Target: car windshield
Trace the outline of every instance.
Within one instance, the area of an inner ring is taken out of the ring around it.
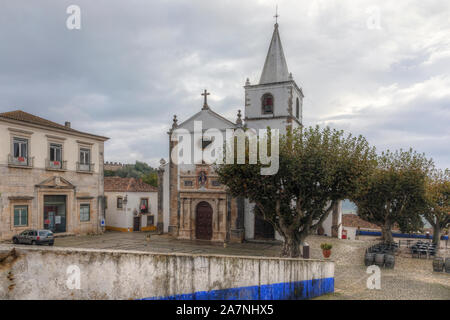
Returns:
[[[45,231],[39,231],[39,235],[42,236],[51,236],[53,235],[51,231],[47,231],[43,230]]]

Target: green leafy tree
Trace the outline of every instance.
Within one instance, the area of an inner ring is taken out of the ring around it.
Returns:
[[[433,241],[439,248],[440,242],[440,234],[442,230],[449,227],[450,223],[450,169],[444,170],[437,170],[433,172],[427,180],[426,191],[426,208],[423,215],[433,228]]]
[[[158,182],[157,175],[157,171],[146,163],[144,162],[136,161],[135,165],[127,165],[120,169],[116,171],[105,171],[104,174],[106,176],[118,176],[124,178],[131,178],[142,179],[142,181],[153,186],[157,187]]]
[[[229,193],[235,197],[241,196],[249,199],[255,206],[255,213],[270,223],[274,228],[285,240],[281,256],[298,257],[300,254],[300,245],[308,235],[315,231],[318,227],[327,217],[339,200],[347,198],[356,191],[359,179],[367,174],[374,166],[375,153],[363,137],[345,136],[343,132],[328,128],[322,129],[315,127],[302,130],[296,130],[280,137],[279,162],[279,171],[273,175],[261,175],[260,170],[262,166],[260,162],[256,164],[249,164],[248,157],[248,139],[246,149],[247,164],[224,164],[215,166],[221,182],[227,186]],[[270,136],[267,142],[270,151]]]
[[[378,158],[378,165],[376,170],[362,182],[356,195],[352,200],[357,206],[358,215],[365,220],[378,225],[382,231],[382,239],[387,242],[393,242],[392,231],[393,224],[397,224],[400,228],[402,232],[412,232],[420,230],[423,226],[423,222],[421,216],[425,206],[425,183],[427,175],[433,167],[433,160],[428,160],[425,156],[410,149],[409,151],[383,152]]]
[[[157,187],[158,185],[158,176],[156,172],[152,172],[147,174],[142,177],[142,181],[150,185]]]

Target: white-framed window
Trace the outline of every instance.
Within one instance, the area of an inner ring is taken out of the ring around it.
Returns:
[[[15,137],[13,139],[13,155],[15,159],[19,159],[19,161],[23,160],[25,162],[28,156],[28,139]]]
[[[28,206],[26,205],[15,205],[14,208],[14,226],[16,227],[27,226],[28,224]]]
[[[123,207],[123,198],[121,197],[117,197],[117,209],[122,209]]]
[[[82,204],[80,204],[80,221],[83,222],[90,221],[90,204],[84,203]]]
[[[62,146],[61,144],[51,143],[50,146],[50,161],[55,162],[61,162],[62,160]]]
[[[89,165],[90,163],[90,149],[82,148],[80,148],[80,164],[83,165]]]

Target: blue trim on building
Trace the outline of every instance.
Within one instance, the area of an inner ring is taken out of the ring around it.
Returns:
[[[426,239],[426,235],[416,234],[393,233],[392,233],[393,238],[394,237],[401,238],[409,238]],[[371,231],[357,230],[357,235],[377,236],[381,236],[381,232],[377,231]],[[441,239],[444,240],[448,240],[448,236],[442,236]],[[430,239],[432,239],[432,236],[430,236]]]
[[[143,300],[294,300],[307,299],[334,292],[334,278],[325,278],[321,279],[317,279],[293,282],[270,284],[258,286],[251,286],[216,290],[206,291],[202,291],[186,294],[180,294],[168,296],[144,298]]]

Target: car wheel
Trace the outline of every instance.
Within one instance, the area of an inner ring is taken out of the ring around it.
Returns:
[[[13,242],[14,244],[18,244],[19,242],[17,238],[13,238]]]
[[[36,241],[33,240],[31,243],[31,245],[36,245]]]
[[[54,243],[50,243],[47,245],[52,246],[54,245]]]

